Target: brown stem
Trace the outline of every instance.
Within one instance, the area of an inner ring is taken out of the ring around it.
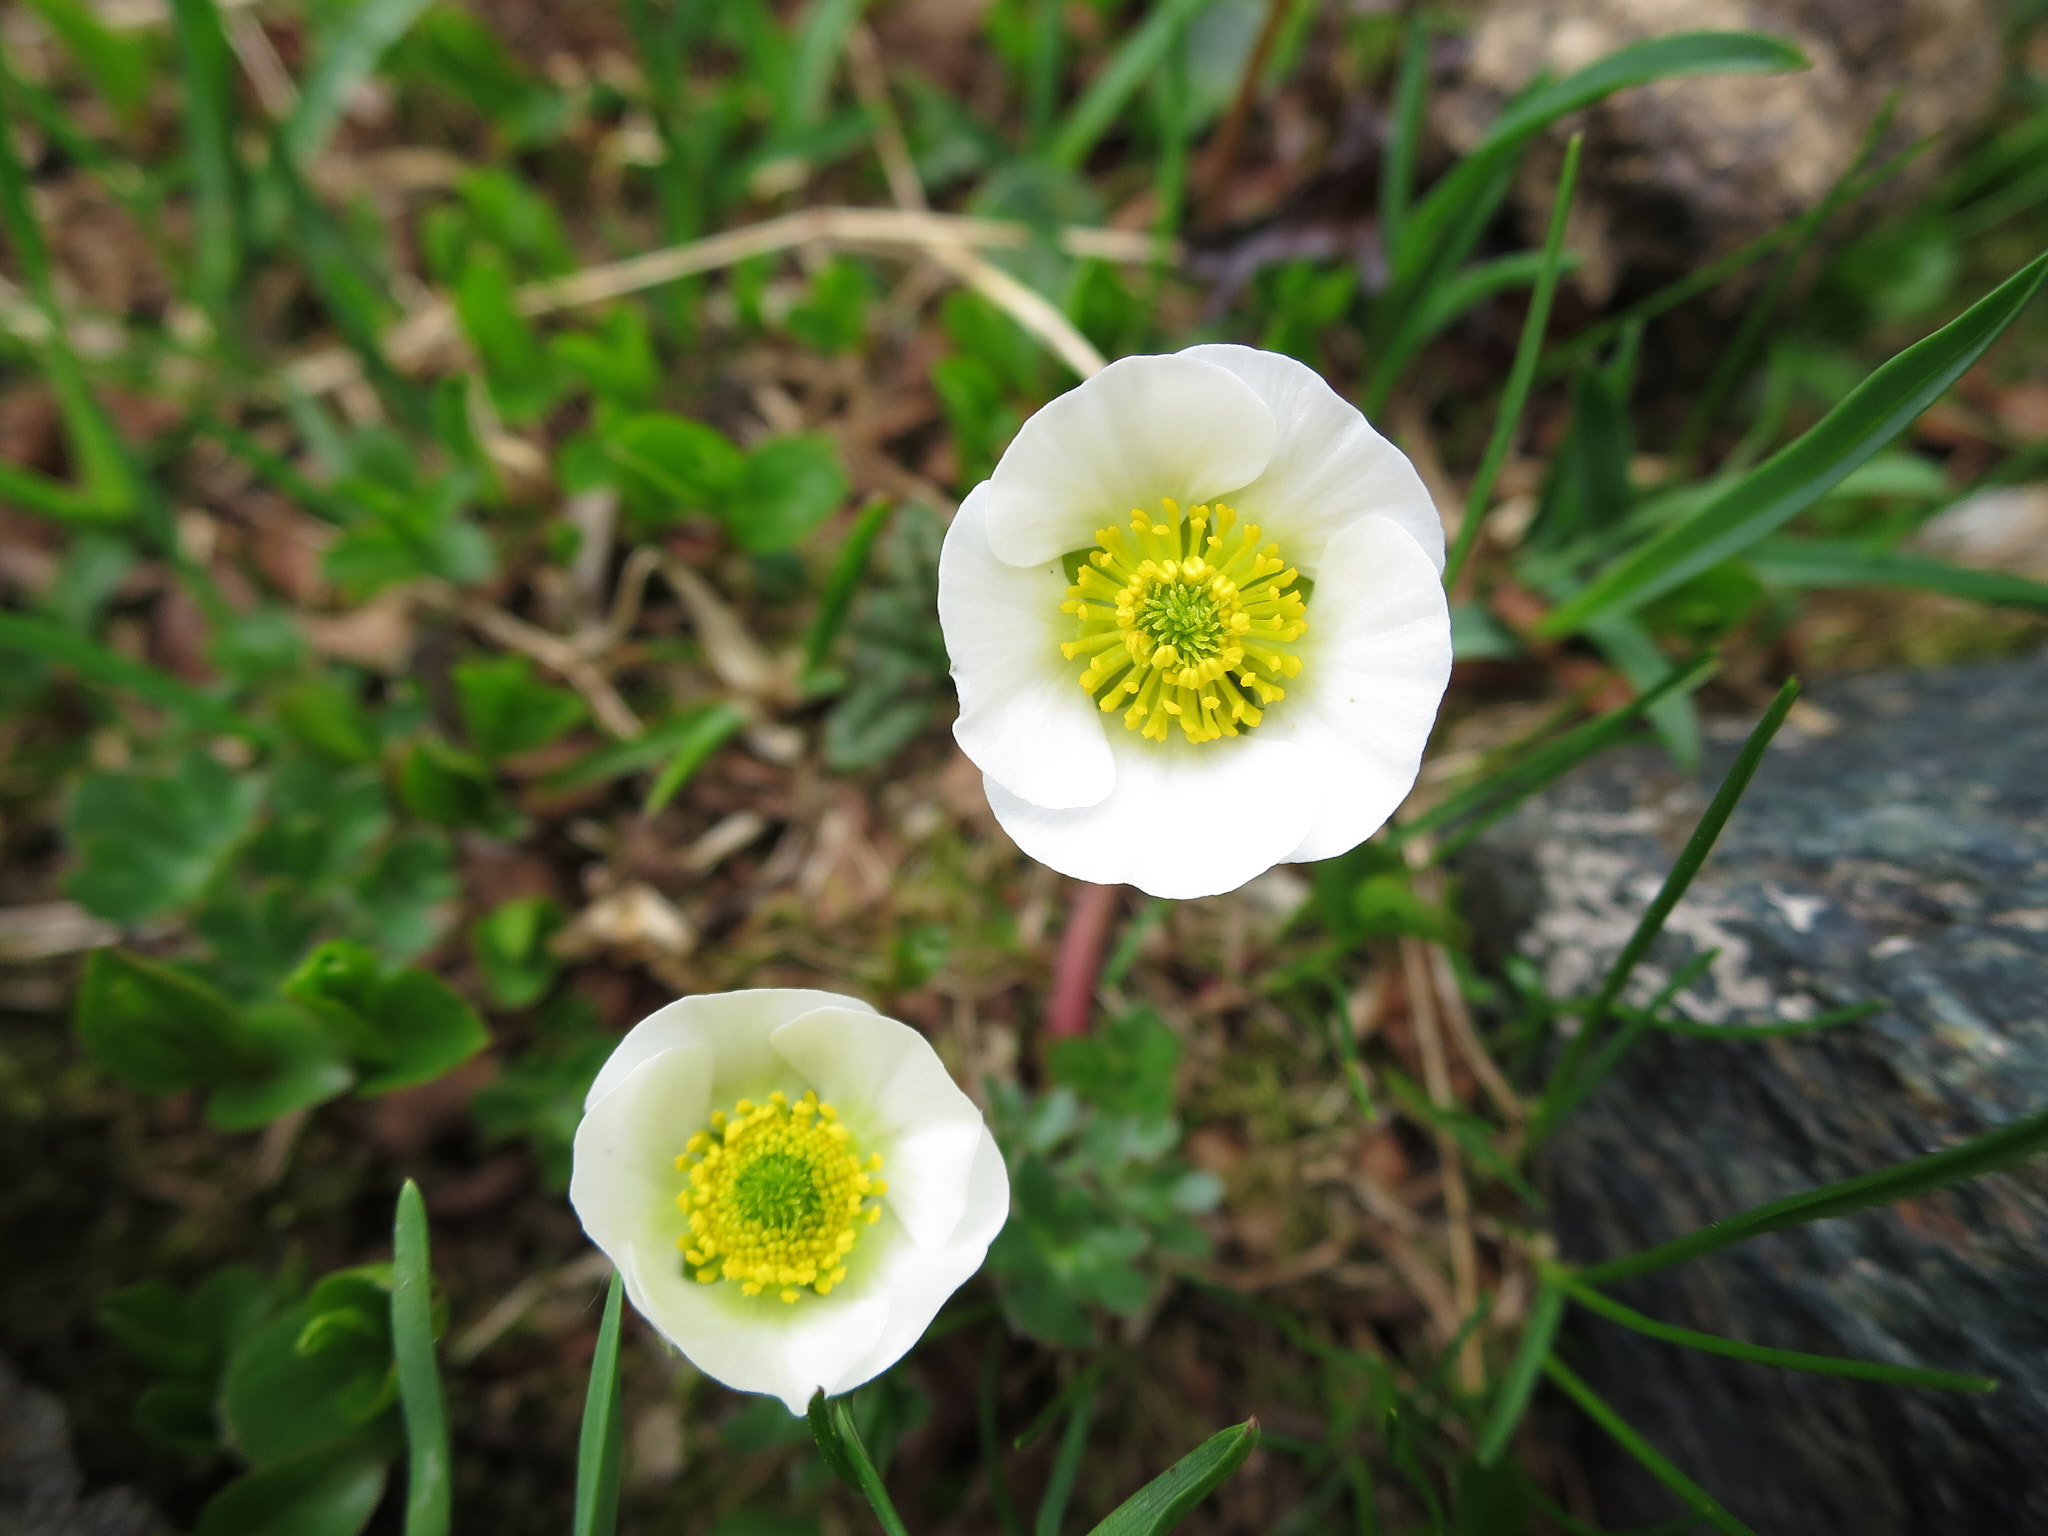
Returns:
[[[1225,119],[1219,129],[1204,167],[1201,203],[1204,224],[1218,224],[1224,214],[1227,185],[1236,160],[1239,138],[1257,95],[1260,80],[1288,9],[1287,0],[1269,0],[1268,12]]]
[[[1048,1040],[1075,1037],[1087,1033],[1106,940],[1118,905],[1121,887],[1077,883],[1067,924],[1062,935],[1043,1032]]]

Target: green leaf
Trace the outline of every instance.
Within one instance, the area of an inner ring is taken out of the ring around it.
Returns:
[[[438,5],[428,10],[394,49],[387,65],[393,72],[422,78],[463,102],[489,120],[512,148],[533,146],[558,136],[567,118],[569,103],[563,95],[529,74],[509,54],[488,26],[458,5]]]
[[[1256,1446],[1260,1435],[1256,1418],[1218,1433],[1132,1496],[1095,1527],[1090,1536],[1165,1536],[1206,1496],[1235,1473]]]
[[[1803,1372],[1927,1389],[1983,1393],[1995,1390],[1999,1383],[1987,1377],[1757,1346],[1659,1322],[1624,1306],[1574,1278],[1568,1271],[1553,1269],[1548,1280],[1589,1311],[1646,1336],[1696,1351]]]
[[[2048,1107],[1945,1150],[1760,1206],[1633,1255],[1580,1270],[1580,1281],[1598,1286],[1660,1269],[1772,1232],[1918,1196],[2008,1168],[2048,1150]]]
[[[492,397],[506,420],[516,424],[534,421],[544,414],[559,394],[561,384],[549,352],[518,307],[515,288],[505,260],[493,246],[474,249],[464,264],[453,298],[463,331],[482,358]]]
[[[736,704],[721,702],[703,707],[690,716],[691,729],[675,735],[673,754],[651,786],[641,809],[644,816],[653,817],[690,781],[712,754],[747,723],[748,713]]]
[[[621,1446],[619,1350],[623,1300],[622,1279],[615,1269],[610,1280],[596,1347],[592,1360],[579,1439],[572,1536],[613,1536],[617,1522]]]
[[[402,805],[420,820],[445,827],[474,827],[497,835],[505,835],[518,826],[518,817],[499,795],[489,768],[482,760],[431,735],[415,741],[399,764],[397,788]]]
[[[850,485],[832,440],[819,434],[774,439],[750,453],[728,501],[719,514],[736,545],[749,553],[768,554],[794,547],[844,502]]]
[[[359,764],[375,761],[380,751],[374,726],[354,692],[326,675],[305,678],[282,691],[272,703],[280,724],[292,738],[326,757],[342,763]]]
[[[502,1009],[523,1009],[539,1001],[552,985],[560,966],[548,949],[548,941],[567,919],[561,904],[544,896],[508,900],[478,920],[472,929],[472,948],[493,1002]]]
[[[1538,633],[1554,638],[1571,632],[1605,611],[1634,609],[1755,544],[1827,493],[1888,443],[1949,389],[2022,312],[2048,276],[2048,255],[2044,253],[1944,328],[1910,347],[1880,367],[1805,434],[1680,521],[1670,525],[1609,566],[1582,591],[1543,618]]]
[[[540,682],[525,657],[508,655],[456,664],[452,671],[460,710],[470,744],[485,757],[493,760],[523,753],[551,743],[583,721],[588,711],[575,693]]]
[[[1557,1286],[1547,1282],[1540,1285],[1530,1308],[1517,1352],[1498,1387],[1475,1452],[1480,1463],[1490,1465],[1499,1459],[1523,1417],[1565,1312],[1565,1297]]]
[[[243,1475],[213,1496],[202,1513],[196,1536],[355,1536],[366,1526],[382,1498],[386,1474],[385,1459],[362,1445],[343,1444],[314,1449]]]
[[[447,840],[441,833],[419,830],[394,838],[380,853],[351,891],[351,929],[389,960],[408,960],[432,945],[446,927],[447,907],[460,894],[460,883],[452,866]]]
[[[299,101],[283,131],[284,143],[297,166],[309,166],[324,148],[340,122],[351,94],[368,78],[385,52],[402,36],[426,7],[427,0],[363,0],[343,12],[339,26],[326,40],[300,90]]]
[[[394,1439],[386,1389],[392,1373],[388,1338],[383,1328],[339,1330],[330,1327],[306,1339],[315,1318],[346,1308],[317,1309],[307,1301],[291,1308],[259,1329],[236,1350],[223,1381],[220,1411],[232,1445],[258,1467],[285,1461],[321,1447],[371,1448],[384,1460]],[[305,1350],[301,1341],[324,1343],[325,1347]]]
[[[1657,1451],[1590,1389],[1584,1382],[1553,1356],[1545,1361],[1544,1370],[1602,1428],[1686,1505],[1725,1536],[1757,1536],[1751,1529],[1729,1513]]]
[[[2048,610],[2048,585],[2013,573],[1959,566],[1919,556],[1888,551],[1871,551],[1853,543],[1783,538],[1764,540],[1747,553],[1745,564],[1767,586],[1796,590],[1823,588],[1875,588],[1931,591],[1979,603]]]
[[[490,1044],[489,1033],[473,1009],[438,976],[412,967],[384,976],[370,950],[350,941],[336,940],[319,946],[285,984],[286,994],[313,1012],[365,1071],[358,1091],[376,1095],[438,1078]]]
[[[291,1112],[326,1102],[348,1091],[356,1077],[330,1036],[313,1019],[287,1004],[273,1003],[253,1009],[243,1020],[254,1061],[230,1081],[218,1084],[208,1096],[205,1117],[215,1128],[230,1132],[255,1130]]]
[[[562,793],[600,784],[654,767],[675,757],[704,735],[712,723],[734,706],[718,702],[682,712],[655,726],[638,738],[602,747],[541,782],[549,793]]]
[[[224,702],[148,665],[108,649],[59,623],[14,613],[0,613],[0,650],[34,656],[71,668],[84,680],[105,687],[121,689],[168,710],[205,729],[260,742],[268,740],[270,733]]]
[[[435,1356],[432,1285],[426,1212],[417,1185],[409,1178],[400,1191],[395,1218],[389,1327],[408,1444],[408,1480],[404,1536],[448,1536],[452,1505],[452,1466],[446,1410]]]
[[[746,459],[725,435],[703,423],[670,414],[650,413],[627,418],[602,434],[605,455],[621,470],[620,488],[644,519],[658,526],[692,512],[721,512],[746,469]]]
[[[242,1020],[224,996],[184,973],[118,949],[100,949],[89,955],[76,1004],[76,1025],[82,1042],[96,1061],[126,1083],[145,1092],[165,1094],[227,1082],[251,1069],[257,1059]]]

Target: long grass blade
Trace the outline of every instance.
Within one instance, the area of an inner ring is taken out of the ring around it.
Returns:
[[[393,1285],[390,1304],[393,1353],[408,1442],[408,1482],[404,1526],[405,1536],[448,1536],[452,1504],[452,1466],[446,1409],[435,1355],[431,1275],[426,1214],[417,1184],[407,1179],[398,1200],[394,1229]]]
[[[1787,681],[1748,737],[1656,895],[1610,967],[1596,996],[1583,1014],[1580,1030],[1560,1057],[1549,1080],[1538,1122],[1539,1134],[1551,1127],[1595,1086],[1598,1080],[1577,1070],[1587,1051],[1595,1044],[1619,997],[1708,857],[1800,692],[1796,679]],[[1626,1037],[1631,1040],[1648,1024],[1645,1018],[1629,1023]],[[1618,1052],[1608,1063],[1609,1071],[1619,1058]]]
[[[863,509],[839,552],[821,598],[818,611],[805,640],[804,669],[806,675],[816,674],[826,663],[851,608],[873,548],[888,519],[892,504],[879,498]]]
[[[196,727],[261,743],[271,741],[272,733],[222,701],[160,670],[111,650],[53,621],[0,611],[0,651],[36,656],[72,669],[83,680],[101,686],[120,689],[178,715]]]
[[[1911,1198],[2001,1170],[2048,1151],[2048,1107],[1943,1151],[1769,1203],[1630,1256],[1581,1270],[1578,1277],[1587,1284],[1600,1285],[1665,1268],[1771,1232]]]
[[[1259,1437],[1258,1422],[1254,1419],[1217,1433],[1119,1506],[1094,1529],[1090,1536],[1166,1536],[1197,1504],[1236,1471],[1256,1447]]]
[[[619,1350],[623,1307],[623,1283],[615,1269],[609,1287],[588,1383],[578,1448],[572,1536],[611,1536],[616,1529],[621,1465],[621,1446]]]
[[[1679,522],[1671,525],[1622,557],[1539,623],[1538,634],[1553,639],[1572,632],[1602,612],[1634,609],[1755,544],[1819,499],[1901,432],[1971,367],[2027,306],[2048,276],[2048,255],[2044,253],[1948,325],[1887,361],[1806,433]]]
[[[1718,662],[1707,656],[1675,673],[1661,686],[1542,745],[1477,784],[1457,793],[1424,814],[1394,830],[1396,843],[1452,826],[1458,828],[1447,848],[1463,845],[1528,797],[1583,761],[1626,737],[1648,710],[1664,697],[1697,689],[1717,670]]]
[[[1454,587],[1473,548],[1499,474],[1519,432],[1522,414],[1540,354],[1557,281],[1564,234],[1584,140],[1583,133],[1574,135],[1568,144],[1556,192],[1541,264],[1518,347],[1500,405],[1496,423],[1472,482],[1463,520],[1445,566],[1444,582],[1447,589]]]
[[[1648,1337],[1696,1351],[1801,1372],[1936,1390],[1982,1393],[1997,1389],[1997,1380],[1977,1375],[1935,1370],[1758,1346],[1659,1322],[1621,1304],[1573,1277],[1570,1272],[1554,1266],[1547,1277],[1550,1283],[1591,1312]]]
[[[191,280],[194,299],[219,321],[229,308],[241,264],[242,227],[238,167],[233,144],[235,120],[234,71],[232,57],[214,0],[172,0],[181,69],[186,141],[193,195],[193,250]]]
[[[1380,237],[1383,249],[1392,250],[1397,246],[1412,194],[1414,171],[1423,129],[1423,116],[1427,101],[1430,37],[1425,13],[1418,6],[1407,15],[1391,125],[1383,150],[1380,187]]]
[[[339,125],[350,94],[369,76],[386,51],[401,38],[425,9],[430,0],[362,0],[347,15],[319,55],[300,92],[298,103],[284,129],[284,141],[295,166],[310,166]]]
[[[1052,140],[1047,156],[1054,165],[1070,170],[1079,168],[1140,86],[1158,70],[1180,29],[1206,10],[1216,0],[1159,0],[1144,20],[1125,37],[1073,106]]]
[[[1564,1315],[1565,1297],[1557,1286],[1547,1281],[1541,1284],[1532,1303],[1517,1352],[1500,1384],[1476,1449],[1477,1460],[1489,1466],[1498,1460],[1522,1419]]]
[[[1087,1446],[1098,1381],[1090,1381],[1074,1401],[1034,1523],[1034,1536],[1059,1536]]]
[[[1984,604],[2048,610],[2048,584],[2007,572],[1975,569],[1910,554],[1870,551],[1845,542],[1779,539],[1762,542],[1745,558],[1750,569],[1767,586],[1791,589],[1840,588],[1882,588],[1929,591]]]
[[[1474,307],[1497,294],[1539,282],[1547,260],[1543,251],[1518,252],[1467,266],[1432,288],[1421,303],[1404,306],[1396,328],[1385,345],[1360,400],[1367,416],[1378,415],[1409,361],[1433,338]],[[1575,269],[1579,258],[1567,252],[1561,259],[1560,272]]]
[[[1644,1439],[1567,1367],[1553,1356],[1545,1362],[1544,1370],[1578,1406],[1687,1506],[1725,1536],[1757,1536],[1754,1531],[1723,1508]]]

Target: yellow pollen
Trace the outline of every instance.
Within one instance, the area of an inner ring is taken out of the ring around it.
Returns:
[[[1060,648],[1068,660],[1084,660],[1078,681],[1106,713],[1122,711],[1126,728],[1164,742],[1176,723],[1187,740],[1198,743],[1234,736],[1261,723],[1264,707],[1285,696],[1281,681],[1298,676],[1303,659],[1291,649],[1307,630],[1305,599],[1294,587],[1299,575],[1255,524],[1238,525],[1235,511],[1220,503],[1185,509],[1163,497],[1161,521],[1135,508],[1127,526],[1098,529],[1097,546],[1086,554],[1061,610],[1075,617],[1075,637]]]
[[[687,1273],[700,1282],[735,1281],[747,1297],[772,1293],[784,1304],[794,1304],[806,1288],[822,1296],[846,1279],[846,1262],[862,1227],[879,1220],[880,1207],[870,1202],[886,1192],[886,1184],[872,1175],[883,1164],[879,1153],[862,1160],[848,1127],[811,1092],[794,1104],[777,1091],[760,1104],[741,1098],[730,1115],[713,1113],[710,1132],[691,1135],[675,1165],[688,1173],[688,1187],[676,1195],[677,1206],[688,1213],[688,1231],[677,1240]]]

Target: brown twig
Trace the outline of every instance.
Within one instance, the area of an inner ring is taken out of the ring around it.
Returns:
[[[1454,1294],[1460,1321],[1473,1313],[1478,1301],[1477,1251],[1471,1223],[1470,1201],[1457,1140],[1447,1128],[1434,1128],[1448,1231]],[[1440,1025],[1435,991],[1426,945],[1410,936],[1400,942],[1416,1042],[1421,1059],[1426,1090],[1433,1106],[1442,1112],[1456,1107]],[[1457,1362],[1462,1386],[1476,1393],[1484,1388],[1484,1370],[1477,1337],[1469,1337]]]
[[[1222,213],[1226,189],[1236,161],[1239,139],[1257,95],[1260,80],[1289,8],[1289,0],[1269,0],[1267,15],[1252,52],[1248,58],[1227,115],[1220,126],[1203,169],[1202,215],[1205,223],[1217,223]]]
[[[1050,1041],[1087,1034],[1108,932],[1117,908],[1121,887],[1077,882],[1066,926],[1062,934],[1045,1021],[1045,1035]]]

